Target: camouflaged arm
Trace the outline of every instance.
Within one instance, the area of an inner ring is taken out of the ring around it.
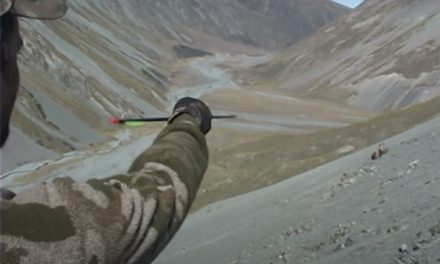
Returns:
[[[126,187],[139,193],[141,199],[144,204],[144,214],[148,219],[141,222],[149,222],[149,232],[143,232],[142,243],[137,247],[145,249],[141,250],[137,249],[133,259],[140,259],[146,263],[154,259],[168,243],[180,227],[191,206],[208,165],[208,151],[205,136],[200,130],[196,119],[184,113],[163,129],[151,146],[144,152],[136,158],[129,170],[127,175],[116,176],[106,181],[116,183],[117,189]],[[142,233],[137,235],[142,237]]]
[[[127,175],[116,176],[106,180],[106,182],[125,192],[123,188],[127,188],[139,194],[144,206],[143,212],[147,219],[141,222],[149,222],[149,231],[136,235],[143,240],[138,247],[144,250],[137,249],[133,259],[140,259],[146,263],[153,260],[167,244],[180,227],[191,206],[208,165],[208,151],[205,136],[200,130],[196,119],[188,115],[184,114],[175,119],[171,124],[164,128],[150,147],[136,158],[129,170]],[[93,186],[93,182],[88,182]]]
[[[127,174],[115,176],[101,180],[93,179],[85,183],[76,182],[70,178],[59,178],[47,183],[41,184],[17,194],[11,201],[0,201],[1,219],[0,259],[7,263],[150,263],[161,251],[177,231],[184,219],[194,198],[208,163],[208,152],[204,135],[199,130],[195,119],[187,115],[182,115],[160,133],[153,145],[137,158]]]
[[[191,203],[196,194],[203,176],[207,168],[209,156],[205,136],[200,130],[195,118],[185,114],[179,117],[161,131],[150,148],[149,148],[135,160],[129,170],[129,173],[140,172],[145,171],[145,168],[154,168],[154,164],[160,164],[173,171],[184,184],[188,191],[189,197]]]

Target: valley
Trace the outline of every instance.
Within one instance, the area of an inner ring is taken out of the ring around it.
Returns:
[[[36,21],[21,19],[24,44],[19,59],[21,75],[20,92],[14,109],[10,140],[1,151],[1,186],[19,192],[45,181],[67,176],[79,181],[107,177],[126,172],[135,158],[150,146],[166,123],[151,123],[136,127],[110,125],[109,118],[122,116],[139,117],[169,116],[176,101],[187,96],[201,99],[218,115],[236,115],[235,119],[215,120],[207,137],[210,162],[187,220],[173,242],[155,263],[316,263],[368,263],[386,261],[398,263],[431,263],[438,260],[438,183],[437,170],[440,106],[440,2],[436,0],[366,0],[357,9],[350,9],[328,0],[241,0],[132,0],[71,0],[69,13],[60,21]],[[384,141],[391,149],[382,159],[371,161],[371,154]]]

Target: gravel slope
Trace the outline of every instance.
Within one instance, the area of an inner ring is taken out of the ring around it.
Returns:
[[[440,263],[440,173],[440,117],[434,120],[387,140],[390,152],[378,161],[370,161],[369,157],[376,146],[371,147],[288,180],[261,190],[211,205],[189,216],[179,233],[155,263],[357,263]]]

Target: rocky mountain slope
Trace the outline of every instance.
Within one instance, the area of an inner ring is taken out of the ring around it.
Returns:
[[[440,96],[423,103],[414,105],[405,109],[389,111],[370,119],[349,125],[326,128],[321,127],[315,131],[303,133],[289,133],[281,134],[274,132],[255,138],[248,138],[242,141],[234,140],[232,144],[218,143],[211,143],[211,164],[193,207],[196,209],[216,201],[268,186],[352,153],[412,128],[418,124],[431,120],[440,114]],[[234,133],[228,137],[242,138],[239,133]]]
[[[25,43],[20,56],[20,65],[22,78],[20,95],[14,115],[14,125],[47,148],[63,152],[105,139],[104,131],[107,117],[127,112],[152,115],[161,113],[164,108],[165,97],[170,83],[168,79],[175,56],[170,52],[174,44],[169,41],[160,39],[158,35],[150,34],[130,21],[115,1],[70,1],[70,10],[62,20],[45,22],[22,19],[22,30]]]
[[[190,216],[176,238],[156,263],[381,263],[433,263],[438,260],[438,161],[440,97],[433,98],[439,91],[438,33],[439,3],[434,0],[369,0],[347,16],[343,16],[314,35],[278,54],[269,53],[263,49],[277,49],[291,42],[281,32],[289,29],[285,10],[303,2],[309,13],[317,1],[172,1],[72,0],[70,12],[63,21],[53,22],[24,21],[25,46],[20,58],[23,82],[14,117],[13,137],[1,154],[3,160],[10,164],[6,170],[2,166],[1,185],[19,191],[55,177],[70,176],[77,180],[111,176],[126,171],[135,157],[150,145],[162,124],[127,129],[107,127],[106,120],[109,115],[132,114],[150,116],[168,113],[173,102],[184,96],[201,97],[218,113],[238,114],[238,119],[215,122],[208,138],[211,161],[193,208],[196,212]],[[391,151],[379,161],[370,161],[371,151],[385,139]],[[258,29],[272,33],[276,43],[248,26],[243,13],[250,10],[248,20],[265,22]],[[283,20],[270,30],[266,27],[277,14]],[[432,121],[393,138],[388,138],[433,119]],[[261,190],[218,203],[214,202],[256,190]],[[216,21],[229,27],[216,27]],[[183,3],[193,3],[193,9]]]
[[[370,154],[376,149],[377,144],[288,180],[261,190],[217,203],[212,204],[190,216],[169,246],[154,263],[228,263],[232,264],[245,263],[395,263],[403,264],[418,263],[437,263],[440,259],[440,217],[439,196],[440,181],[439,172],[440,119],[438,118],[386,140],[390,150],[383,158],[370,162]]]
[[[270,86],[280,93],[307,98],[319,98],[339,102],[371,111],[380,112],[386,109],[402,107],[426,100],[440,94],[440,52],[440,32],[438,28],[440,24],[440,2],[435,0],[413,1],[404,1],[388,0],[384,1],[368,0],[348,15],[323,28],[317,33],[275,56],[272,61],[259,65],[249,73],[247,81],[252,84],[258,83],[262,86]]]
[[[21,138],[13,140],[1,154],[8,153],[8,165],[4,172],[31,161],[46,160],[29,166],[38,170],[28,170],[29,165],[5,174],[4,179],[12,175],[11,185],[21,185],[62,175],[71,169],[82,165],[85,159],[95,160],[101,153],[105,153],[103,168],[115,167],[115,170],[106,170],[102,177],[123,171],[125,167],[117,164],[120,160],[111,161],[113,146],[120,143],[117,130],[106,130],[104,123],[108,115],[131,112],[146,115],[165,114],[174,101],[183,96],[202,97],[217,112],[238,114],[237,120],[217,122],[209,138],[213,160],[197,201],[196,208],[214,201],[266,186],[344,155],[411,127],[419,122],[430,118],[439,110],[435,100],[408,110],[391,112],[366,122],[371,115],[355,109],[326,101],[331,94],[324,89],[321,94],[305,97],[299,89],[297,94],[276,93],[268,84],[288,77],[272,69],[285,53],[275,56],[275,60],[268,62],[272,56],[218,55],[180,61],[177,54],[167,52],[178,47],[186,53],[196,52],[189,47],[182,49],[177,39],[162,36],[159,30],[151,24],[140,26],[141,21],[134,13],[133,7],[126,2],[99,1],[90,3],[72,1],[72,9],[64,21],[46,23],[26,21],[23,30],[25,37],[36,38],[34,42],[26,40],[22,57],[23,87],[15,115],[15,126],[29,134],[15,133]],[[247,79],[232,80],[227,71],[236,72],[256,65],[262,76],[273,76],[279,79],[250,86]],[[351,17],[360,23],[361,18],[371,19],[368,15],[375,2],[369,1],[353,13],[328,27],[336,31]],[[122,142],[129,145],[141,135],[150,137],[158,131],[144,128],[146,132],[136,132]],[[388,2],[391,11],[408,8],[401,2]],[[324,38],[322,32],[297,45],[301,47],[313,40]],[[242,52],[255,50],[233,44],[230,49]],[[111,136],[110,142],[101,146],[95,142]],[[419,8],[427,12],[426,3],[436,6],[434,2],[423,2]],[[104,8],[115,15],[109,17],[98,11]],[[139,152],[127,148],[129,158]],[[19,145],[32,139],[38,144]],[[68,153],[57,157],[51,150]],[[331,57],[333,53],[322,53],[321,58]],[[25,149],[25,154],[17,154],[16,150]],[[81,37],[71,38],[76,31]],[[295,46],[285,52],[297,51]],[[96,143],[85,148],[88,141]],[[321,42],[316,40],[315,45],[320,48]],[[41,153],[41,158],[35,157],[35,153]],[[68,152],[76,148],[82,151]],[[51,149],[42,151],[41,146]],[[65,165],[65,155],[69,157]],[[338,54],[345,54],[342,49]]]
[[[325,0],[308,1],[304,0],[242,0],[238,1],[232,0],[184,0],[180,1],[168,0],[137,0],[131,2],[132,12],[140,18],[142,24],[158,28],[162,31],[168,33],[169,37],[175,36],[183,42],[192,43],[191,38],[196,31],[213,37],[262,48],[275,50],[284,48],[298,41],[348,11],[345,7],[331,1]]]
[[[262,48],[284,46],[312,32],[347,10],[339,5],[322,0],[317,2],[280,0],[276,1],[137,1],[105,0],[89,1],[71,0],[70,10],[62,20],[45,22],[22,19],[22,31],[25,43],[20,58],[22,78],[20,95],[14,115],[14,128],[19,130],[45,148],[61,153],[103,141],[108,137],[106,121],[110,115],[133,114],[148,116],[163,114],[172,102],[168,102],[170,90],[198,82],[198,72],[192,72],[183,64],[179,63],[180,59],[218,52],[263,54]],[[242,45],[252,43],[254,47]]]

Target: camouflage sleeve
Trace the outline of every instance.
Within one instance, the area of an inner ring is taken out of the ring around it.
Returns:
[[[153,145],[137,158],[126,175],[119,175],[101,180],[93,179],[85,183],[76,182],[70,178],[60,178],[20,193],[11,200],[1,202],[1,232],[0,251],[1,263],[150,263],[168,243],[180,226],[186,215],[197,191],[208,162],[208,153],[205,137],[199,130],[195,119],[187,115],[182,115],[160,133]]]

